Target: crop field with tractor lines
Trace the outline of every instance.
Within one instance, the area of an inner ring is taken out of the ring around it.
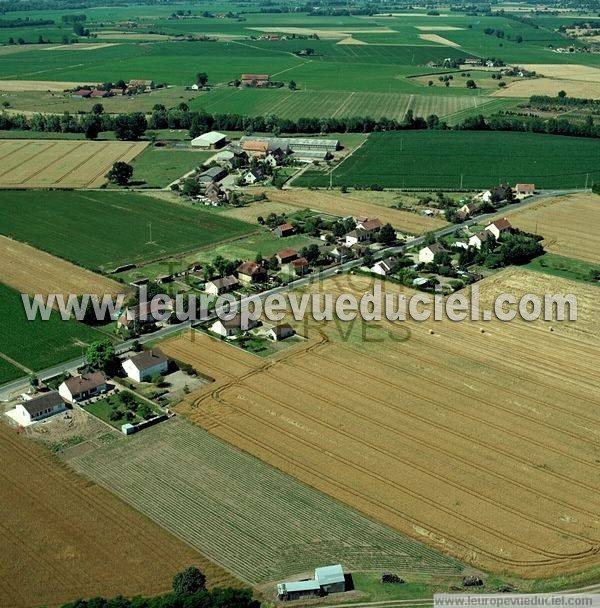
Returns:
[[[147,147],[147,142],[110,142],[27,140],[1,140],[0,145],[0,188],[47,188],[51,187],[74,188],[98,188],[107,182],[106,174],[116,161],[129,162]]]
[[[501,182],[532,182],[542,189],[582,188],[600,179],[600,143],[597,139],[518,132],[468,131],[398,131],[371,134],[366,143],[333,170],[333,175],[316,169],[307,171],[293,182],[298,186],[345,186],[368,186],[378,184],[385,187],[412,188],[486,188]]]
[[[460,563],[361,515],[351,508],[305,485],[229,445],[204,430],[181,419],[175,419],[133,437],[112,443],[68,460],[71,466],[113,492],[168,530],[246,581],[255,584],[279,579],[309,571],[319,564],[342,560],[347,567],[357,570],[388,569],[412,573],[458,575],[463,570]],[[216,351],[216,361],[222,364],[222,354]]]
[[[288,350],[271,361],[259,360],[224,343],[201,336],[177,338],[162,345],[167,354],[186,361],[215,378],[215,383],[189,396],[181,409],[190,419],[216,435],[322,491],[403,532],[481,568],[529,577],[549,576],[598,565],[600,535],[595,497],[599,489],[595,473],[600,415],[590,407],[600,383],[596,371],[600,357],[594,316],[598,313],[597,295],[579,284],[518,270],[505,270],[481,286],[483,303],[499,293],[577,293],[581,312],[577,323],[557,326],[553,333],[539,323],[415,322],[365,326],[335,323],[309,326],[306,346]],[[325,292],[363,294],[371,287],[371,278],[340,277],[321,287]],[[393,294],[400,288],[386,284]]]
[[[0,455],[3,465],[0,475],[0,507],[3,514],[0,529],[3,550],[0,555],[0,604],[5,607],[22,608],[45,605],[54,607],[78,597],[154,594],[169,591],[172,577],[179,571],[193,564],[205,571],[210,585],[240,585],[234,577],[97,485],[73,473],[50,457],[47,451],[4,425],[0,425]]]
[[[123,264],[147,262],[200,248],[230,238],[255,232],[253,225],[211,212],[130,192],[116,191],[70,192],[49,191],[42,196],[35,192],[0,192],[0,233],[90,269],[108,272]]]

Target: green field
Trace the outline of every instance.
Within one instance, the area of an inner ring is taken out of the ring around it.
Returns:
[[[254,231],[251,225],[197,208],[167,202],[135,193],[114,191],[75,192],[51,192],[1,191],[0,196],[0,234],[19,240],[85,267],[109,271],[122,264],[145,262],[199,248]]]
[[[5,320],[0,326],[0,352],[29,369],[36,371],[81,356],[84,346],[96,340],[106,339],[106,334],[75,321],[63,321],[58,314],[53,312],[48,321],[41,320],[29,321],[26,316],[20,293],[0,283],[0,312]],[[25,374],[21,370],[17,370],[18,374],[9,369],[4,370],[0,363],[0,381],[6,381]]]
[[[214,152],[204,152],[191,149],[180,150],[171,148],[149,147],[131,162],[134,168],[133,181],[142,187],[163,188],[180,177],[198,167],[214,154]]]
[[[489,188],[501,182],[534,182],[537,187],[546,189],[579,188],[600,179],[600,141],[592,139],[515,132],[427,131],[400,131],[372,134],[364,145],[333,170],[333,186],[366,186],[379,184],[385,187],[408,188]],[[294,182],[294,186],[327,186],[330,182],[329,174],[315,169],[306,172]]]
[[[580,260],[566,257],[551,253],[547,253],[527,263],[526,268],[547,274],[581,282],[591,283],[600,286],[600,280],[594,277],[600,277],[600,265],[590,263]]]
[[[7,361],[0,357],[0,385],[23,376],[26,375],[24,371],[18,368]]]
[[[70,463],[75,469],[116,494],[183,540],[249,583],[258,583],[278,579],[308,571],[321,564],[341,562],[352,571],[371,570],[446,575],[459,574],[463,568],[458,562],[361,515],[352,509],[324,495],[225,443],[202,429],[177,418],[71,459]]]

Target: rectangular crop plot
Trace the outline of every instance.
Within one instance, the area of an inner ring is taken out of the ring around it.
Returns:
[[[75,457],[69,461],[75,469],[116,494],[168,530],[248,582],[255,583],[279,579],[311,570],[320,563],[341,562],[352,570],[383,570],[437,574],[459,574],[463,568],[460,563],[361,515],[353,509],[305,485],[229,445],[199,428],[180,419],[174,419],[134,436]],[[203,335],[202,342],[211,340]]]
[[[430,188],[488,188],[503,181],[533,183],[539,188],[582,188],[600,179],[600,141],[593,139],[518,132],[430,131],[400,131],[372,134],[365,144],[333,171],[333,186],[365,186],[379,184],[385,187]],[[293,183],[298,186],[327,186],[330,182],[330,174],[314,171],[306,173]]]
[[[0,353],[8,357],[29,369],[37,371],[58,363],[70,360],[82,355],[82,349],[93,341],[106,339],[107,335],[76,321],[64,321],[54,311],[48,321],[39,320],[29,321],[26,317],[20,294],[12,289],[0,283],[0,314],[5,321],[0,326]]]
[[[597,439],[600,428],[600,381],[597,371],[600,360],[597,288],[518,269],[507,269],[481,282],[481,310],[488,310],[499,294],[574,293],[578,299],[577,322],[453,322],[449,320],[419,322],[315,323],[307,312],[308,326],[295,321],[296,329],[307,336],[306,344],[286,351],[267,363],[218,340],[185,336],[161,345],[166,353],[215,378],[215,383],[188,396],[182,412],[217,436],[401,532],[485,570],[514,574],[524,577],[544,577],[592,568],[599,565]],[[347,275],[309,287],[312,293],[365,295],[374,286],[371,278]],[[382,288],[392,295],[415,293],[384,281]]]
[[[105,175],[115,162],[120,161],[129,162],[134,158],[147,146],[147,142],[106,142],[51,140],[2,140],[0,144],[0,188],[47,188],[52,187],[75,188],[97,188],[107,182]]]
[[[77,192],[0,192],[0,233],[88,268],[110,271],[121,264],[152,261],[170,255],[198,249],[229,238],[252,232],[254,228],[249,224],[198,208],[192,208],[147,196],[127,192],[111,191]]]
[[[0,606],[15,608],[30,608],[34,606],[58,606],[75,598],[104,597],[162,594],[170,590],[172,576],[193,564],[205,573],[210,586],[227,586],[240,584],[234,578],[104,489],[71,472],[51,458],[48,451],[2,424],[0,428],[0,458],[2,462],[2,474],[0,478],[0,510],[2,514],[2,551],[0,555]]]

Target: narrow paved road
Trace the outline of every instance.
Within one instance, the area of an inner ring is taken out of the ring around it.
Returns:
[[[352,260],[306,276],[281,286],[266,291],[257,296],[247,296],[238,301],[237,308],[242,309],[253,299],[257,297],[264,299],[271,295],[282,293],[299,288],[362,265],[362,258]],[[535,203],[543,199],[556,197],[572,193],[583,192],[579,190],[548,190],[540,193],[510,206],[503,210],[477,216],[475,219],[468,220],[460,224],[452,224],[432,233],[437,237],[447,236],[459,229],[502,215],[503,211],[508,213]],[[135,340],[142,344],[160,339],[164,339],[184,329],[191,327],[193,323],[188,321],[180,324],[167,326],[157,331],[123,343],[117,346],[117,353],[121,354],[131,349]],[[40,380],[46,380],[67,371],[74,371],[86,362],[83,356],[70,361],[64,362],[35,373]],[[27,390],[29,383],[28,378],[19,378],[0,387],[0,401],[9,399]],[[407,249],[422,244],[425,240],[425,235],[409,240],[404,244],[379,251],[374,255],[374,259],[379,259],[403,252]],[[216,313],[201,320],[208,321],[216,319]]]

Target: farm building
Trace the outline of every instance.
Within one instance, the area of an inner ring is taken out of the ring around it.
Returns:
[[[527,196],[535,194],[535,184],[516,183],[515,187],[515,191],[517,195],[523,195]]]
[[[167,357],[158,350],[148,350],[133,356],[122,363],[123,368],[129,378],[137,382],[142,382],[148,380],[157,375],[162,375],[167,372],[169,363]]]
[[[107,98],[111,96],[110,92],[102,90],[93,90],[90,95],[91,98]]]
[[[280,238],[289,236],[293,235],[295,231],[293,225],[288,223],[284,223],[274,228],[272,232],[276,236]]]
[[[251,141],[255,144],[261,142],[267,144],[267,151],[272,151],[278,148],[285,152],[290,151],[297,155],[302,155],[302,153],[332,153],[338,150],[340,146],[339,140],[331,138],[293,137],[273,137],[261,136],[262,137],[253,136],[249,137],[245,136],[240,139],[243,149],[246,142]]]
[[[270,75],[266,74],[242,74],[240,79],[242,85],[252,87],[264,87],[269,85],[270,81]]]
[[[498,240],[501,234],[508,233],[512,230],[512,226],[507,218],[503,218],[493,222],[486,226],[485,230],[489,232]]]
[[[276,254],[277,261],[281,264],[286,264],[298,258],[298,252],[294,249],[289,248],[281,251]]]
[[[266,162],[274,168],[280,165],[285,161],[286,157],[286,153],[280,148],[276,148],[270,151],[265,158],[265,162]]]
[[[238,332],[242,331],[247,331],[257,326],[258,322],[252,319],[245,319],[239,314],[237,314],[230,319],[219,319],[212,324],[210,328],[210,331],[222,337],[228,338],[235,337]]]
[[[482,245],[491,238],[491,233],[486,231],[482,231],[470,237],[468,242],[468,246],[474,247],[481,250]]]
[[[50,392],[42,394],[33,398],[25,399],[21,403],[16,406],[17,413],[21,419],[27,424],[44,419],[57,413],[63,412],[66,408],[65,402],[57,391],[50,391]]]
[[[331,593],[344,592],[346,589],[346,582],[343,567],[340,564],[315,568],[314,579],[302,581],[281,583],[277,585],[278,599],[286,601],[309,597],[316,597]]]
[[[432,244],[422,248],[419,252],[418,259],[420,263],[432,263],[434,260],[436,254],[446,252],[446,249],[441,245],[437,243]]]
[[[85,89],[81,89],[76,91],[71,94],[71,97],[76,98],[89,98],[91,95],[91,90]]]
[[[315,568],[315,579],[319,584],[322,591],[326,593],[332,593],[345,591],[346,586],[343,568],[340,564]]]
[[[202,173],[198,176],[197,181],[201,184],[208,184],[218,182],[225,178],[228,173],[226,169],[219,166],[215,166],[208,169]]]
[[[457,211],[457,217],[463,221],[468,218],[472,216],[476,213],[478,208],[475,203],[467,203],[460,207]]]
[[[66,401],[72,403],[85,400],[105,392],[108,388],[106,379],[101,372],[95,372],[69,378],[60,385],[58,391],[61,397]]]
[[[269,147],[268,143],[264,141],[257,141],[250,139],[242,141],[242,150],[250,156],[255,157],[264,157],[268,154]]]
[[[127,308],[123,314],[119,318],[117,324],[118,327],[136,328],[148,324],[161,323],[167,320],[173,309],[173,301],[169,299],[168,301],[162,302],[144,302],[137,306]]]
[[[351,254],[351,252],[349,248],[343,245],[340,245],[331,250],[331,256],[335,259],[341,262],[349,258]]]
[[[155,85],[154,81],[150,80],[133,79],[129,81],[128,85],[127,85],[129,89],[137,89],[147,91],[154,89]]]
[[[239,265],[237,269],[238,279],[241,283],[247,284],[265,281],[267,274],[265,268],[255,262],[247,261]]]
[[[211,131],[194,138],[191,142],[191,146],[209,150],[217,149],[222,147],[226,144],[227,140],[225,135],[216,131]]]
[[[277,585],[277,589],[278,599],[284,601],[291,601],[304,598],[319,597],[321,594],[321,590],[317,580],[312,580],[281,583]]]
[[[295,334],[295,331],[291,325],[285,323],[273,327],[266,332],[267,337],[275,341],[280,341],[292,336]]]
[[[205,292],[209,294],[217,296],[223,293],[229,292],[233,290],[239,286],[239,282],[237,278],[231,275],[224,277],[220,278],[209,281],[205,284]]]

